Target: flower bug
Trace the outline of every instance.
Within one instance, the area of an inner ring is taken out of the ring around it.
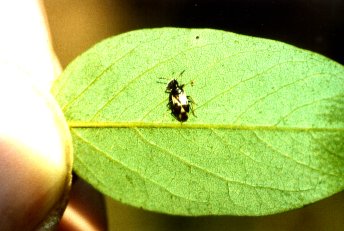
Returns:
[[[193,101],[190,96],[187,96],[183,89],[185,85],[183,84],[179,85],[178,81],[175,79],[173,79],[167,84],[165,92],[170,94],[169,95],[169,100],[167,105],[168,107],[171,111],[171,113],[178,121],[183,122],[187,121],[190,109],[194,116],[193,106],[192,108],[194,102]],[[185,71],[185,70],[180,73],[180,77]]]

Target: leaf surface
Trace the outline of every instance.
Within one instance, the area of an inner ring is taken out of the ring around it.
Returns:
[[[173,214],[190,215],[230,214],[235,215],[263,215],[294,209],[324,198],[344,189],[344,67],[320,55],[279,42],[210,29],[191,29],[161,28],[135,31],[116,36],[97,44],[72,62],[54,85],[52,91],[59,103],[70,125],[75,151],[75,171],[100,191],[124,203],[150,210]],[[165,93],[166,83],[174,77],[184,86],[185,93],[192,97],[195,116],[190,113],[188,122],[179,123],[166,107],[169,95]]]

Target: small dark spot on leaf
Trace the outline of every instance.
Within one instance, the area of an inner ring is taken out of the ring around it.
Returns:
[[[196,36],[196,39],[199,39],[199,36]]]

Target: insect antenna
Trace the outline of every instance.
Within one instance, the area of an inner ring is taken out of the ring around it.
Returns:
[[[161,77],[158,78],[159,80],[155,82],[158,82],[156,83],[166,84],[169,80],[169,79]],[[164,82],[160,81],[161,80],[166,80]]]

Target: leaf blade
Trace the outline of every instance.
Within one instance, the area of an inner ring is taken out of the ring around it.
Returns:
[[[342,143],[344,136],[343,102],[344,82],[342,66],[319,55],[277,42],[213,30],[163,28],[131,32],[102,42],[76,60],[55,85],[53,90],[71,126],[76,154],[75,171],[103,192],[123,202],[148,209],[167,213],[189,215],[223,214],[246,215],[263,215],[299,207],[330,195],[343,189],[344,148]],[[182,83],[194,82],[193,86],[187,85],[184,90],[196,100],[195,111],[197,117],[191,116],[186,123],[180,124],[166,111],[167,96],[164,92],[164,86],[157,83],[158,78],[172,75],[176,78],[183,69]]]

